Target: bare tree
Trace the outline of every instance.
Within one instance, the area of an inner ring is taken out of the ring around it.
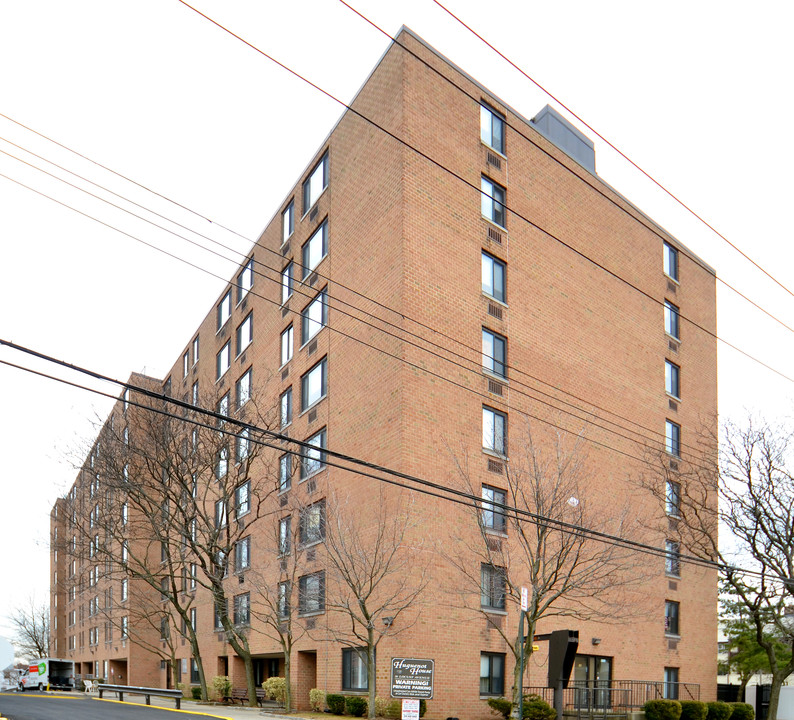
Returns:
[[[645,479],[644,486],[656,495],[667,516],[676,518],[676,532],[681,551],[710,563],[719,562],[725,592],[731,593],[734,609],[753,630],[756,642],[766,654],[771,680],[768,720],[776,720],[781,686],[794,671],[794,626],[786,611],[794,599],[794,477],[791,464],[794,457],[794,434],[790,429],[750,419],[742,426],[730,422],[723,428],[721,444],[713,432],[703,430],[681,459],[664,457],[656,464],[660,471]]]
[[[329,521],[324,532],[329,576],[326,583],[326,609],[343,617],[343,622],[332,626],[331,633],[339,640],[365,648],[369,699],[369,718],[375,718],[376,678],[376,648],[384,637],[393,636],[413,626],[418,616],[420,602],[427,585],[427,565],[422,559],[423,548],[411,516],[412,495],[400,502],[393,493],[384,493],[381,485],[376,505],[377,511],[371,515],[353,510],[351,499],[332,496],[328,510]],[[313,528],[317,525],[312,517],[306,517],[304,525]],[[302,531],[300,540],[305,543],[314,539]]]
[[[581,436],[572,447],[566,447],[560,434],[551,435],[543,442],[537,441],[528,427],[519,452],[511,455],[509,463],[505,462],[503,479],[492,487],[480,484],[472,475],[465,460],[454,459],[467,492],[482,498],[470,510],[472,525],[462,526],[449,549],[441,551],[458,570],[463,581],[456,588],[460,605],[484,617],[489,626],[498,632],[512,652],[515,660],[512,696],[516,713],[521,706],[521,657],[529,658],[533,651],[533,641],[539,621],[555,616],[612,621],[641,611],[636,603],[629,603],[624,595],[644,577],[635,557],[626,549],[594,540],[588,530],[595,529],[623,536],[627,533],[628,504],[625,509],[600,507],[586,495],[590,486]],[[500,614],[512,607],[520,608],[522,586],[528,588],[528,608],[524,615],[525,625],[523,637],[518,627],[509,627]]]
[[[49,608],[43,604],[38,604],[31,596],[24,607],[16,608],[8,619],[14,632],[12,641],[16,648],[18,655],[33,659],[49,656],[50,625]]]
[[[216,621],[232,648],[244,660],[250,704],[257,704],[253,664],[248,643],[250,608],[229,602],[229,570],[231,561],[262,514],[262,500],[274,490],[274,484],[260,462],[256,475],[251,472],[263,448],[252,427],[265,427],[273,411],[259,413],[253,396],[247,396],[236,421],[208,419],[205,414],[132,393],[134,404],[103,428],[93,462],[98,484],[105,488],[105,498],[94,507],[84,529],[94,553],[106,557],[115,575],[144,583],[163,610],[146,614],[157,619],[171,618],[171,632],[177,623],[189,642],[196,665],[203,698],[207,699],[207,683],[195,628],[193,602],[198,588],[208,589],[214,600]],[[228,394],[222,412],[228,417]],[[175,662],[174,653],[169,652],[169,661]],[[250,424],[241,421],[244,415]]]
[[[252,614],[260,621],[262,634],[278,642],[284,655],[285,699],[285,710],[289,712],[292,708],[291,673],[291,662],[294,645],[307,633],[306,625],[299,620],[297,598],[300,577],[305,567],[304,563],[306,544],[301,541],[300,531],[301,527],[300,518],[305,516],[311,506],[300,502],[292,495],[285,506],[280,506],[278,522],[272,524],[271,542],[263,551],[260,568],[253,580],[257,593],[256,598],[252,605]],[[277,576],[278,582],[272,582]]]

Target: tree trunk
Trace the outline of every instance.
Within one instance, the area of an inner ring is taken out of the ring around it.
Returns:
[[[291,652],[284,646],[284,662],[285,684],[285,712],[291,712]]]
[[[249,707],[258,707],[258,703],[256,693],[256,685],[255,681],[253,663],[250,652],[246,652],[243,658],[245,666],[246,678],[248,688],[249,702]]]
[[[197,667],[201,692],[201,698],[204,702],[208,700],[208,694],[202,659],[195,631],[191,630],[190,635],[191,656],[195,660]],[[188,622],[187,626],[190,627],[190,623]]]
[[[375,697],[376,699],[376,679],[375,652],[374,629],[370,626],[368,630],[367,661],[368,700],[368,716],[369,720],[374,720],[376,716]]]
[[[767,716],[767,720],[777,720],[777,714],[781,687],[785,678],[778,673],[773,673],[770,691],[770,696]]]

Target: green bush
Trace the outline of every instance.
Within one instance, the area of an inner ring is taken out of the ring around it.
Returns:
[[[736,702],[734,703],[729,703],[732,709],[732,713],[729,720],[754,720],[755,713],[751,704],[740,702]]]
[[[214,691],[214,695],[217,700],[223,700],[223,698],[231,695],[232,683],[228,676],[215,676],[212,680],[212,686]]]
[[[201,687],[199,686],[194,686],[192,687],[191,688],[191,694],[193,699],[196,700],[200,700],[201,698]]]
[[[343,715],[345,708],[345,696],[338,694],[326,694],[326,703],[331,713],[337,715]]]
[[[286,699],[286,679],[283,677],[271,677],[263,682],[262,687],[269,698],[273,699],[280,704],[284,704]]]
[[[345,700],[345,708],[349,714],[355,717],[362,717],[367,712],[368,706],[367,700],[363,697],[359,696],[348,696]]]
[[[729,720],[729,719],[734,709],[727,703],[720,701],[714,701],[707,703],[708,711],[707,716],[708,720]]]
[[[420,699],[420,704],[419,715],[421,719],[426,714],[427,708],[427,704],[425,699]]]
[[[682,709],[681,703],[676,700],[648,700],[643,707],[646,716],[646,720],[680,720]]]
[[[486,703],[496,712],[502,715],[505,719],[509,718],[513,706],[511,701],[504,698],[489,698]]]
[[[402,710],[402,705],[400,700],[394,699],[386,703],[385,711],[383,713],[384,717],[390,718],[398,720],[401,718]],[[376,713],[377,711],[377,703],[376,705]]]
[[[311,708],[316,712],[321,712],[324,710],[326,695],[325,691],[317,688],[310,689],[309,698]]]
[[[708,713],[708,707],[705,702],[699,701],[684,700],[680,702],[682,709],[681,720],[706,720]]]
[[[557,715],[555,710],[547,702],[537,695],[532,694],[524,696],[523,701],[523,718],[530,720],[555,720]]]

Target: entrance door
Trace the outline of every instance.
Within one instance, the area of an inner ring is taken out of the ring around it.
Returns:
[[[612,658],[607,657],[584,655],[576,655],[572,672],[573,684],[576,689],[575,705],[579,708],[587,708],[591,707],[606,708],[611,706],[610,690],[612,671]]]

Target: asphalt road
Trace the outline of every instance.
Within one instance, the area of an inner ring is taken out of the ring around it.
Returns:
[[[175,712],[161,708],[99,700],[81,694],[69,695],[50,695],[46,693],[26,692],[24,693],[0,693],[0,717],[12,720],[209,720],[206,713]]]

